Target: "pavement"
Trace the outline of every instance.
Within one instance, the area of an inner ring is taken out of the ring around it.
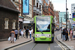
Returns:
[[[0,42],[0,50],[6,50],[6,49],[14,47],[28,42],[32,41],[33,40],[29,38],[19,37],[19,39],[18,39],[13,43],[12,43],[9,41],[4,41]]]
[[[70,50],[75,50],[75,40],[72,38],[73,39],[72,42],[69,37],[69,41],[62,41],[61,34],[57,35],[57,40],[70,49]],[[69,36],[70,37],[70,36]]]

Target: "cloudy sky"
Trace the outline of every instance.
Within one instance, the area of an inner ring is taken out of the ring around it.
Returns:
[[[51,0],[49,1],[53,1],[52,2],[54,6],[54,10],[59,10],[57,11],[65,12],[66,10],[66,0]],[[75,0],[67,0],[67,6],[69,14],[71,14],[71,4],[74,3],[75,3]]]

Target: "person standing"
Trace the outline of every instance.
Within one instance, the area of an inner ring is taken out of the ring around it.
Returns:
[[[65,37],[65,29],[63,29],[62,36],[62,40],[65,41],[66,40]]]
[[[17,41],[18,31],[19,30],[15,30],[15,35]]]
[[[31,39],[32,30],[30,28],[29,32],[30,36]]]
[[[11,31],[11,44],[13,42],[14,44],[15,32],[13,31]]]
[[[27,30],[23,29],[24,39],[25,37],[25,31]]]
[[[75,28],[73,31],[73,37],[75,41]]]
[[[66,30],[66,35],[65,33],[66,41],[69,40],[68,37],[68,30]]]
[[[22,29],[21,31],[21,37],[23,37],[23,33],[24,33]]]
[[[70,38],[72,42],[72,37],[73,33],[71,28],[70,31]]]
[[[29,30],[30,29],[26,28],[26,38],[28,38],[28,34]]]

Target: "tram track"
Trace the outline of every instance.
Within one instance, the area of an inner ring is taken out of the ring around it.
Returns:
[[[55,37],[55,41],[62,49],[63,50],[71,50],[67,47],[62,43],[57,40],[56,35]]]
[[[32,47],[32,49],[30,50],[34,50],[35,47],[39,44],[41,45],[41,43],[37,43]],[[50,50],[50,43],[45,43],[48,44],[47,50]]]
[[[51,48],[50,48],[51,46],[50,45],[51,45],[51,43],[33,43],[33,41],[27,43],[25,43],[21,45],[16,46],[12,48],[9,48],[8,50],[13,50],[17,48],[19,48],[26,45],[26,46],[29,45],[31,48],[29,48],[29,50],[35,50],[35,49],[37,50],[42,48],[43,49],[44,46],[46,49],[45,50],[51,50]],[[54,40],[62,48],[62,50],[66,50],[60,42],[57,41],[57,39]],[[34,44],[32,45],[32,44]],[[37,48],[38,48],[38,49]]]
[[[31,50],[35,49],[34,48],[37,44],[37,42],[32,48]]]

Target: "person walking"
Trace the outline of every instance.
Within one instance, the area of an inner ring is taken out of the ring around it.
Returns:
[[[17,41],[18,31],[19,30],[15,30],[15,35]]]
[[[12,41],[14,44],[15,32],[13,31],[11,31],[10,35],[11,33],[11,40],[10,38],[12,44]]]
[[[65,41],[65,29],[63,29],[62,36],[62,40]]]
[[[30,29],[26,28],[26,38],[28,38],[28,34],[29,30]]]
[[[70,38],[72,42],[72,37],[73,33],[71,28],[70,31]]]
[[[65,36],[66,40],[65,41],[69,40],[68,35],[68,30],[66,30],[66,32]]]
[[[75,41],[75,28],[73,31],[73,37]]]
[[[24,33],[22,29],[21,31],[21,36],[22,38]]]
[[[29,32],[30,36],[31,39],[32,30],[30,28]]]
[[[23,34],[25,39],[25,31],[27,30],[23,29]]]

